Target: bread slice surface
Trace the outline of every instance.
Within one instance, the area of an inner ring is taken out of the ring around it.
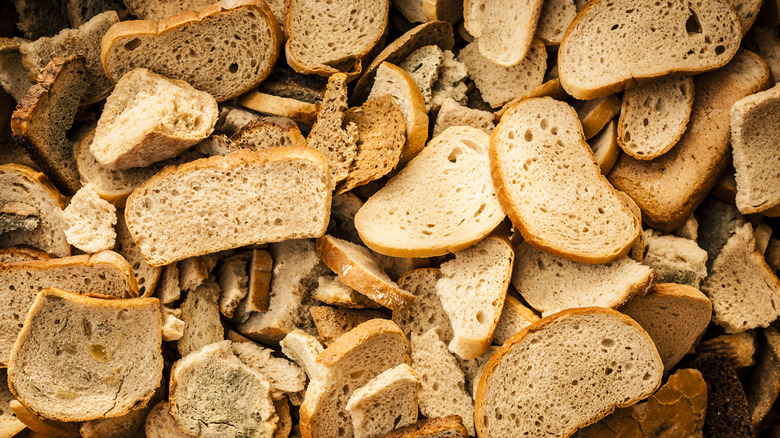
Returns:
[[[375,437],[391,431],[397,427],[403,427],[415,422],[418,414],[417,394],[420,386],[419,379],[409,364],[402,364],[385,371],[354,392],[348,402],[346,408],[352,419],[356,438],[364,438]]]
[[[525,59],[531,46],[544,1],[538,0],[525,0],[521,2],[500,0],[465,0],[464,5],[464,22],[466,30],[474,37],[480,53],[492,62],[503,67],[510,67],[518,64]]]

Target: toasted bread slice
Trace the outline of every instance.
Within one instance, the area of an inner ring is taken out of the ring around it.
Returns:
[[[21,100],[32,85],[27,70],[22,64],[20,49],[20,45],[24,40],[17,38],[0,38],[0,85],[10,96],[9,103],[12,98],[15,102]]]
[[[708,391],[706,413],[703,430],[705,436],[754,436],[755,432],[752,423],[746,395],[742,384],[736,372],[725,357],[715,354],[700,354],[686,366],[699,370],[707,385]]]
[[[391,431],[397,427],[403,427],[416,422],[418,414],[418,399],[417,395],[420,385],[419,378],[408,364],[401,364],[378,375],[362,387],[353,392],[346,406],[352,420],[355,438],[366,438],[378,436]]]
[[[493,0],[465,0],[464,5],[464,22],[466,30],[474,37],[479,48],[479,52],[493,63],[503,67],[510,67],[518,64],[526,58],[532,45],[533,39],[542,8],[543,0],[526,0],[522,2]]]

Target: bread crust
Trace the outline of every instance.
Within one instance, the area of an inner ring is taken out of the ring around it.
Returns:
[[[30,247],[20,246],[15,246],[7,248],[0,249],[0,256],[5,255],[9,255],[11,256],[18,255],[21,257],[29,258],[31,260],[49,260],[55,257],[45,251],[41,251]]]
[[[291,118],[312,126],[316,120],[320,105],[301,101],[294,99],[271,95],[253,90],[239,97],[237,103],[242,106],[262,113]]]
[[[17,172],[22,174],[33,182],[38,184],[47,191],[50,196],[62,210],[66,207],[66,199],[53,185],[45,174],[20,164],[11,163],[0,165],[0,171],[8,171]],[[28,123],[26,119],[24,123]]]

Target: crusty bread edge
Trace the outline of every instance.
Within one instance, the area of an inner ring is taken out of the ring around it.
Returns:
[[[409,91],[409,99],[414,119],[409,121],[407,128],[408,135],[401,154],[398,164],[398,168],[400,169],[415,157],[423,149],[428,138],[429,122],[424,99],[418,86],[407,72],[394,64],[387,62],[382,62],[386,67],[404,80]]]
[[[53,185],[45,174],[20,164],[10,163],[0,165],[0,171],[10,171],[17,172],[30,179],[35,184],[39,184],[48,194],[59,208],[64,209],[66,206],[66,199]]]
[[[288,117],[306,124],[311,125],[315,122],[319,111],[320,105],[301,101],[294,99],[277,96],[253,90],[244,94],[237,99],[237,103],[246,108],[265,114],[270,114],[277,116]],[[272,108],[277,111],[272,112],[268,110]]]

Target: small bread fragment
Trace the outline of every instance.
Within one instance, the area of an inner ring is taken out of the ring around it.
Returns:
[[[317,288],[312,291],[311,296],[314,299],[333,306],[342,307],[353,309],[377,308],[382,306],[344,283],[335,275],[322,275],[317,280]]]
[[[521,2],[494,0],[465,0],[464,5],[464,22],[466,30],[473,36],[481,54],[493,63],[503,67],[515,66],[525,59],[530,50],[542,8],[543,0],[526,0]]]
[[[232,318],[240,302],[248,294],[248,272],[247,267],[250,256],[250,252],[243,252],[226,258],[217,272],[216,277],[221,291],[219,301],[220,312],[228,318]]]
[[[316,357],[325,349],[315,337],[299,330],[294,330],[286,335],[280,342],[282,352],[301,367],[309,377],[309,381],[315,381],[325,374],[325,367],[320,363],[316,362]]]
[[[4,97],[9,103],[15,101],[17,102],[23,98],[27,91],[32,85],[29,78],[27,69],[22,65],[21,56],[19,49],[20,44],[25,41],[17,38],[0,38],[0,87],[7,93]],[[6,108],[6,111],[12,111],[12,108]]]
[[[210,277],[203,284],[188,292],[185,299],[181,305],[181,319],[185,324],[182,336],[177,343],[179,353],[183,357],[200,350],[205,346],[224,340],[224,328],[221,322],[218,302],[220,295],[220,286]]]
[[[420,336],[433,329],[438,329],[442,342],[449,343],[454,336],[452,327],[449,317],[443,308],[441,300],[436,291],[436,283],[442,276],[441,270],[434,268],[422,268],[407,272],[397,279],[399,286],[413,294],[415,299],[409,307],[402,311],[393,311],[392,318],[404,332],[409,340],[416,336]]]
[[[707,275],[707,252],[698,246],[695,241],[670,235],[664,235],[648,230],[644,233],[645,239],[644,258],[642,263],[654,269],[658,275],[657,283],[675,283],[698,288]]]
[[[25,261],[48,260],[52,258],[52,256],[45,252],[22,246],[14,247],[0,249],[0,264],[5,264],[13,262]]]
[[[756,353],[756,334],[754,330],[748,330],[734,334],[724,334],[708,340],[700,342],[695,348],[696,352],[700,354],[715,354],[727,360],[734,369],[746,368],[754,365],[755,361],[754,357]]]
[[[502,345],[517,333],[529,326],[540,319],[534,311],[524,305],[516,298],[512,294],[507,293],[501,315],[493,336],[493,344]]]
[[[144,407],[154,393],[162,378],[163,362],[161,351],[160,311],[158,300],[145,298],[114,300],[86,297],[56,289],[47,288],[39,294],[32,306],[12,352],[8,370],[10,390],[24,406],[42,417],[60,421],[83,421],[121,416]],[[42,360],[39,339],[47,339],[49,354],[58,356],[56,360]]]
[[[2,412],[0,415],[0,435],[8,437],[12,437],[14,436],[26,428],[26,425],[19,420],[11,409],[10,407],[10,403],[15,400],[13,395],[8,388],[7,379],[7,369],[0,369],[0,409]]]
[[[114,226],[117,222],[116,210],[115,206],[100,198],[92,186],[87,185],[79,189],[63,212],[64,219],[67,225],[65,232],[68,242],[75,247],[87,253],[94,253],[114,248],[116,240],[116,233]]]
[[[253,312],[265,312],[269,310],[270,292],[270,288],[272,279],[273,261],[269,252],[254,248],[251,253],[251,258],[249,264],[249,273],[247,289],[247,293],[243,300],[239,303],[234,315],[234,319],[240,322],[244,322],[250,317]]]
[[[419,379],[411,367],[404,363],[383,372],[371,380],[362,387],[353,392],[346,406],[352,420],[355,438],[364,438],[375,437],[391,431],[397,427],[403,427],[415,422],[418,414],[418,408],[417,395],[420,384]]]
[[[140,297],[147,297],[154,293],[161,275],[162,268],[149,266],[144,260],[140,251],[131,236],[126,224],[124,217],[124,212],[120,210],[117,214],[117,222],[115,227],[116,237],[116,241],[114,251],[123,256],[131,266],[138,286],[138,292]],[[178,270],[175,275],[178,289]],[[175,299],[179,299],[177,294]]]
[[[237,99],[237,103],[242,106],[266,115],[273,116],[286,117],[308,125],[313,124],[316,120],[320,105],[317,103],[311,103],[287,97],[273,95],[256,91],[254,90],[244,94]]]
[[[590,139],[602,130],[602,128],[620,112],[620,101],[614,94],[602,97],[584,101],[574,101],[572,104],[576,111],[581,123],[586,140]]]
[[[427,418],[418,420],[415,424],[400,428],[381,436],[380,438],[464,438],[468,437],[468,433],[460,416],[456,415],[450,415],[445,417]]]
[[[286,394],[295,394],[305,390],[306,376],[303,370],[297,365],[284,358],[274,357],[271,349],[263,347],[244,338],[243,342],[233,341],[231,345],[234,353],[243,363],[257,371],[268,379],[270,386],[270,395],[273,400],[282,400]]]
[[[433,137],[437,136],[450,126],[470,126],[482,130],[490,135],[495,127],[493,120],[493,115],[489,112],[471,108],[462,105],[448,97],[443,102],[437,116],[433,132]]]
[[[601,171],[602,175],[607,175],[615,164],[620,153],[617,137],[617,125],[613,119],[597,134],[592,138],[588,142],[594,154],[594,157]]]
[[[312,306],[310,309],[311,314],[318,331],[320,340],[326,347],[332,345],[340,336],[361,324],[372,319],[386,319],[385,315],[377,310],[363,309],[346,309],[328,306]]]
[[[154,406],[147,416],[145,426],[146,438],[187,438],[192,436],[182,431],[177,427],[174,419],[169,412],[169,405],[168,401],[162,401]]]

